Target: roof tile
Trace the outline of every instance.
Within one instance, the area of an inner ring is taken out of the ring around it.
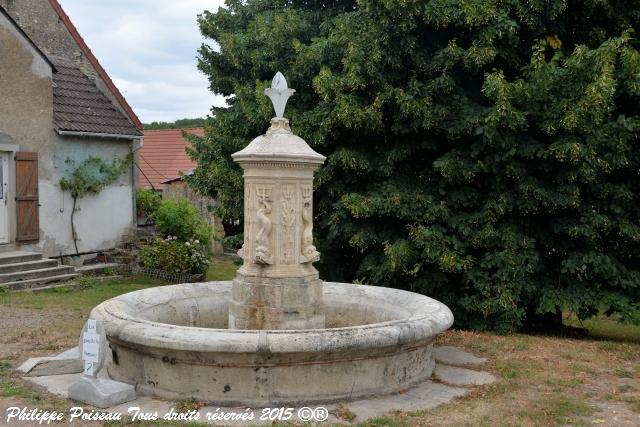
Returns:
[[[102,92],[98,90],[94,83],[75,66],[68,61],[56,58],[51,58],[57,70],[53,75],[54,86],[53,91],[53,104],[54,120],[57,130],[61,131],[84,132],[91,133],[142,136],[142,132],[138,130],[128,117],[121,113]]]
[[[187,133],[199,136],[204,136],[204,128],[191,128],[187,129],[144,130],[144,144],[139,153],[139,165],[142,172],[139,181],[139,187],[144,188],[151,188],[162,189],[167,185],[162,182],[177,178],[193,169],[196,165],[187,155],[185,149],[189,146],[189,142],[182,136],[183,130]]]

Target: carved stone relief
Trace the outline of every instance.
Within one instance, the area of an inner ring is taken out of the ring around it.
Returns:
[[[282,185],[282,196],[281,200],[282,214],[282,264],[291,264],[294,262],[295,240],[296,210],[295,185]]]
[[[319,261],[320,255],[313,243],[313,232],[312,209],[312,188],[309,186],[305,186],[301,188],[303,202],[302,213],[303,229],[301,243],[302,243],[301,248],[302,248],[300,262],[303,263],[310,263]]]
[[[258,264],[273,264],[273,256],[270,248],[271,244],[270,239],[272,223],[269,217],[271,213],[272,209],[271,205],[272,201],[271,196],[272,190],[270,187],[262,186],[256,186],[256,195],[258,207],[256,214],[256,216],[260,224],[260,228],[256,235],[256,247],[255,251],[254,262]]]

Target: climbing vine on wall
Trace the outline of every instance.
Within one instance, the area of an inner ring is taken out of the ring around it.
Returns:
[[[111,163],[108,163],[101,158],[94,156],[90,156],[79,164],[69,157],[64,161],[68,166],[67,176],[63,177],[60,181],[61,188],[65,191],[69,191],[73,200],[73,205],[70,217],[72,236],[76,253],[79,254],[78,243],[78,236],[76,230],[74,221],[76,212],[81,209],[77,206],[77,200],[89,195],[95,195],[99,193],[106,187],[114,183],[131,166],[133,159],[133,154],[129,153],[124,159],[114,158]]]

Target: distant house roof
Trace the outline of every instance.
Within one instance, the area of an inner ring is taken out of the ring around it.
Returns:
[[[49,2],[81,50],[109,89],[117,100],[122,109],[124,110],[131,121],[137,129],[142,130],[143,126],[141,122],[128,103],[99,62],[77,30],[57,0],[49,0]]]
[[[162,182],[162,184],[171,184],[175,182],[179,182],[183,180],[185,176],[192,176],[193,174],[193,169],[190,169],[189,171],[182,173],[183,174],[179,176]]]
[[[182,132],[199,136],[204,136],[204,128],[191,128],[187,129],[144,130],[144,146],[139,152],[139,164],[141,171],[139,179],[139,187],[161,189],[166,187],[166,182],[179,178],[181,174],[188,174],[197,164],[187,156],[185,149],[189,146],[189,142],[183,137]]]
[[[53,75],[53,104],[54,124],[58,132],[77,132],[97,134],[132,136],[143,136],[142,132],[119,110],[115,108],[111,101],[96,87],[95,83],[79,70],[76,65],[67,60],[51,57],[57,71]]]

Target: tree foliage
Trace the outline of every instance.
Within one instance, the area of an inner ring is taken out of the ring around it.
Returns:
[[[191,154],[199,162],[190,183],[220,201],[222,218],[242,218],[242,176],[229,156],[265,130],[273,111],[262,92],[278,69],[297,91],[286,110],[294,131],[329,159],[316,175],[316,238],[324,258],[319,266],[324,278],[411,289],[437,298],[452,307],[459,325],[482,329],[514,330],[544,316],[570,310],[585,318],[597,312],[619,313],[624,320],[640,321],[640,152],[638,145],[640,98],[640,55],[636,31],[640,23],[639,0],[424,0],[315,1],[311,0],[228,0],[226,8],[200,16],[200,31],[220,47],[202,46],[198,67],[209,77],[211,90],[229,97],[229,109],[218,109]]]
[[[206,121],[206,118],[186,118],[184,119],[179,119],[173,122],[156,121],[149,123],[143,125],[145,130],[175,129],[195,128],[199,127],[203,127]]]

